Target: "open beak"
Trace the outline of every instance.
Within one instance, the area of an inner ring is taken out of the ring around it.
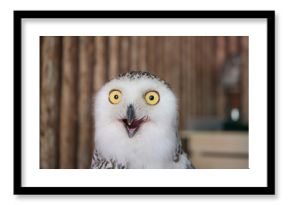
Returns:
[[[134,105],[129,105],[127,109],[126,115],[127,119],[122,119],[124,125],[127,131],[129,138],[132,138],[138,130],[141,125],[145,120],[144,121],[144,117],[140,119],[136,119],[135,110],[133,106]]]

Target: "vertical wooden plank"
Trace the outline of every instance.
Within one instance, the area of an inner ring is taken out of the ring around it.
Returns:
[[[183,117],[182,112],[182,95],[181,90],[182,92],[182,52],[182,38],[179,36],[175,36],[175,44],[174,53],[175,59],[174,57],[176,64],[176,68],[177,68],[174,73],[176,76],[177,91],[176,91],[178,99],[178,115],[179,113],[178,120],[178,130],[181,131],[183,127],[182,128],[183,123],[182,118]],[[181,133],[179,133],[179,136],[181,136]]]
[[[249,85],[249,75],[248,77],[249,63],[249,38],[248,36],[245,36],[241,37],[241,46],[242,72],[242,87],[242,120],[244,123],[248,123],[248,114],[249,110],[248,106],[248,102],[249,96],[248,98],[249,89],[248,91]]]
[[[178,37],[179,43],[179,45],[177,49],[176,48],[178,54],[179,64],[180,69],[179,72],[179,128],[181,131],[184,127],[183,114],[184,110],[183,103],[183,94],[182,90],[183,86],[183,67],[183,37]]]
[[[77,151],[76,147],[77,131],[77,119],[78,115],[77,110],[77,104],[78,94],[77,89],[78,83],[77,79],[78,69],[78,37],[63,37],[63,67],[62,84],[61,93],[62,91],[61,100],[60,139],[60,168],[76,168],[76,155]]]
[[[146,41],[147,47],[146,63],[148,71],[154,74],[156,74],[155,69],[155,59],[156,55],[155,50],[155,37],[151,36],[148,36],[147,39],[147,43]]]
[[[97,36],[99,37],[95,37],[95,43],[94,41],[95,49],[95,56],[96,60],[94,68],[94,81],[93,85],[94,89],[94,93],[96,92],[104,85],[105,81],[105,76],[106,64],[105,66],[106,60],[105,52],[106,50],[105,41],[105,37],[101,36]]]
[[[203,49],[204,51],[203,45],[204,47],[203,40],[203,36],[202,36],[200,37],[199,38],[199,96],[200,94],[199,102],[200,100],[199,107],[199,117],[202,118],[204,114],[204,58]]]
[[[170,85],[172,88],[173,74],[173,66],[174,64],[172,56],[172,52],[173,37],[171,36],[166,36],[165,39],[165,53],[164,58],[165,74],[166,75],[165,78],[166,80]]]
[[[158,71],[158,76],[162,77],[160,78],[165,78],[162,76],[165,76],[164,58],[165,48],[165,37],[163,36],[159,36],[158,39],[158,45],[157,50],[158,48],[157,52],[158,51],[156,62]]]
[[[78,91],[79,91],[78,97],[79,101],[78,106],[78,125],[79,129],[78,136],[78,159],[77,168],[89,168],[91,161],[93,145],[92,124],[92,110],[93,112],[92,106],[93,102],[92,101],[92,83],[94,60],[94,37],[89,37],[81,36],[79,42],[79,76],[78,74],[79,80],[79,87]]]
[[[160,39],[160,55],[159,60],[160,70],[159,75],[161,78],[166,80],[166,78],[168,74],[168,73],[166,69],[166,44],[165,46],[166,42],[166,38],[165,36],[161,36]]]
[[[197,93],[196,104],[197,104],[196,108],[197,108],[196,112],[197,118],[201,118],[200,117],[202,113],[202,93],[201,95],[202,90],[202,86],[201,71],[202,66],[201,68],[202,59],[201,61],[202,56],[201,51],[201,38],[202,37],[198,36],[196,38],[196,89]]]
[[[146,61],[146,53],[147,55],[146,50],[147,50],[146,43],[146,38],[148,38],[144,36],[140,36],[139,38],[138,36],[138,49],[139,53],[138,64],[141,71],[145,71],[147,70]]]
[[[171,60],[171,62],[169,66],[171,67],[171,75],[170,73],[171,80],[171,84],[172,88],[178,99],[178,100],[180,99],[179,88],[179,75],[180,69],[179,60],[179,56],[178,52],[179,52],[177,49],[179,45],[179,38],[174,36],[169,38],[171,39],[170,43],[170,53],[168,58],[172,59]]]
[[[209,38],[209,51],[210,59],[209,63],[210,71],[209,76],[211,84],[210,91],[211,98],[210,105],[210,114],[215,117],[216,117],[217,114],[216,109],[217,100],[216,96],[217,92],[217,83],[218,83],[215,75],[216,63],[216,38],[212,36],[210,37]]]
[[[195,120],[198,116],[198,106],[199,101],[198,98],[199,84],[198,67],[199,56],[198,43],[198,36],[194,36],[194,43],[193,47],[194,51],[193,56],[194,54],[194,60],[193,64],[194,70],[194,80],[193,84],[194,92],[195,93],[194,96],[194,112]]]
[[[131,52],[130,50],[131,59],[130,63],[129,70],[134,70],[132,71],[139,70],[138,59],[138,37],[136,36],[132,36],[131,39]]]
[[[186,46],[187,42],[186,41],[186,37],[182,36],[181,39],[181,53],[180,51],[181,59],[181,96],[181,128],[184,129],[185,129],[185,125],[186,121],[185,119],[187,110],[186,109],[186,72],[186,62],[187,58],[186,53]]]
[[[191,97],[191,88],[190,90],[191,83],[190,85],[191,77],[191,69],[190,71],[191,63],[191,45],[190,43],[191,37],[188,36],[183,38],[185,38],[186,47],[185,50],[186,57],[185,72],[185,76],[184,81],[186,81],[185,87],[186,93],[185,97],[186,103],[185,121],[186,128],[188,128],[189,122],[191,123],[191,119],[192,119],[190,114],[191,112],[191,104],[192,106],[190,95]]]
[[[119,68],[118,70],[119,62],[118,63],[119,56],[118,58],[119,52],[118,54],[119,48],[119,37],[117,36],[113,36],[109,37],[109,51],[110,55],[109,62],[109,80],[113,79],[117,77],[119,73]]]
[[[120,52],[119,59],[120,69],[120,73],[124,73],[128,71],[129,71],[130,59],[130,38],[132,38],[127,36],[123,36],[121,37],[120,38]]]
[[[212,86],[211,72],[211,61],[212,57],[211,52],[211,41],[210,43],[211,37],[206,36],[208,37],[204,37],[204,68],[205,72],[204,76],[205,86],[205,105],[204,103],[205,109],[205,116],[207,117],[211,117],[212,112],[211,109],[211,104],[213,100],[211,93],[212,93]]]
[[[60,99],[60,92],[61,62],[61,37],[41,37],[41,63],[41,90],[40,117],[41,121],[40,134],[40,168],[48,169],[49,168],[58,168],[58,152],[59,146],[58,142],[59,138],[59,119],[60,105],[59,107]]]
[[[202,109],[202,118],[204,118],[207,114],[208,103],[207,101],[208,89],[207,72],[207,63],[208,59],[207,58],[206,51],[207,37],[203,36],[202,38],[201,36],[201,55],[202,53],[201,61],[202,59],[201,68],[201,72],[202,86],[202,90],[201,94],[202,98],[202,105],[201,103]]]
[[[191,110],[191,115],[192,119],[196,118],[196,107],[197,102],[196,91],[197,87],[196,82],[196,38],[194,35],[192,38],[191,36],[190,46],[191,44],[190,57],[190,73],[191,79],[190,84],[190,88]]]
[[[154,71],[157,76],[160,76],[160,74],[162,71],[162,47],[161,38],[163,37],[157,36],[155,38],[155,52],[154,50],[155,56],[155,61],[154,66],[155,64],[155,69]]]
[[[225,62],[226,56],[226,37],[222,36],[218,36],[217,38],[216,36],[216,67],[215,72],[216,70],[217,87],[217,97],[216,95],[217,101],[217,109],[216,107],[218,117],[222,120],[225,120],[226,118],[225,102],[226,103],[225,95],[221,82],[222,72],[223,66]]]
[[[166,36],[163,36],[162,39],[162,60],[161,58],[162,64],[162,76],[159,76],[162,78],[169,83],[170,83],[170,75],[172,74],[171,71],[171,59],[169,57],[170,41],[170,37]]]
[[[199,105],[199,110],[198,108],[199,113],[199,117],[200,119],[203,115],[203,111],[204,105],[203,107],[204,99],[204,95],[203,93],[204,89],[203,72],[204,61],[203,56],[203,37],[201,36],[199,36],[199,48],[198,46],[199,54],[198,68],[199,84],[199,99],[198,97]]]
[[[95,61],[93,69],[93,98],[94,98],[99,89],[105,84],[106,78],[106,37],[102,36],[98,36],[94,38],[94,47],[95,53],[94,51]],[[93,138],[94,140],[95,127],[93,126],[92,130]],[[94,121],[96,119],[92,119],[94,123]],[[91,104],[94,105],[94,102]],[[94,147],[94,143],[93,141],[93,145]]]
[[[217,36],[216,39],[216,59],[217,63],[216,61],[217,67],[220,71],[222,69],[220,68],[224,65],[227,53],[226,54],[227,46],[226,41],[226,37],[222,36]]]
[[[177,96],[178,100],[178,108],[179,118],[178,116],[179,122],[179,129],[181,126],[181,91],[180,87],[181,81],[181,57],[180,53],[181,49],[180,47],[181,41],[180,37],[176,36],[177,37],[174,37],[175,42],[174,45],[175,47],[173,51],[172,51],[173,53],[175,65],[174,70],[174,84],[176,85],[175,92]]]
[[[227,47],[227,52],[229,56],[234,55],[232,54],[237,54],[238,52],[238,37],[236,36],[228,36],[227,38],[228,42]]]

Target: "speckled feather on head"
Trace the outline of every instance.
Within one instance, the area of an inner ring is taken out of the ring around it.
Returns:
[[[116,78],[119,79],[126,78],[132,80],[134,80],[142,78],[155,79],[161,82],[169,88],[171,89],[170,85],[165,80],[161,79],[157,76],[149,72],[143,71],[128,71],[130,72],[126,72],[121,74]]]

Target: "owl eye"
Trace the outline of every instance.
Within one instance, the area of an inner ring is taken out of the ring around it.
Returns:
[[[146,93],[145,96],[145,100],[147,104],[152,105],[156,105],[159,101],[160,100],[159,93],[156,91],[150,91]]]
[[[109,94],[109,99],[110,103],[115,104],[117,104],[121,101],[122,95],[121,91],[117,90],[111,90]]]

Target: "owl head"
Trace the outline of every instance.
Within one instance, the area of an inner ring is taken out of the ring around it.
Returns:
[[[150,127],[145,125],[152,125],[151,128],[156,127],[166,129],[166,127],[176,127],[177,113],[176,98],[169,86],[166,82],[147,72],[132,71],[119,75],[119,77],[110,81],[101,88],[96,97],[95,104],[95,117],[97,126],[113,129],[117,127],[119,128],[119,134],[127,138],[142,137],[142,132],[146,133]]]

